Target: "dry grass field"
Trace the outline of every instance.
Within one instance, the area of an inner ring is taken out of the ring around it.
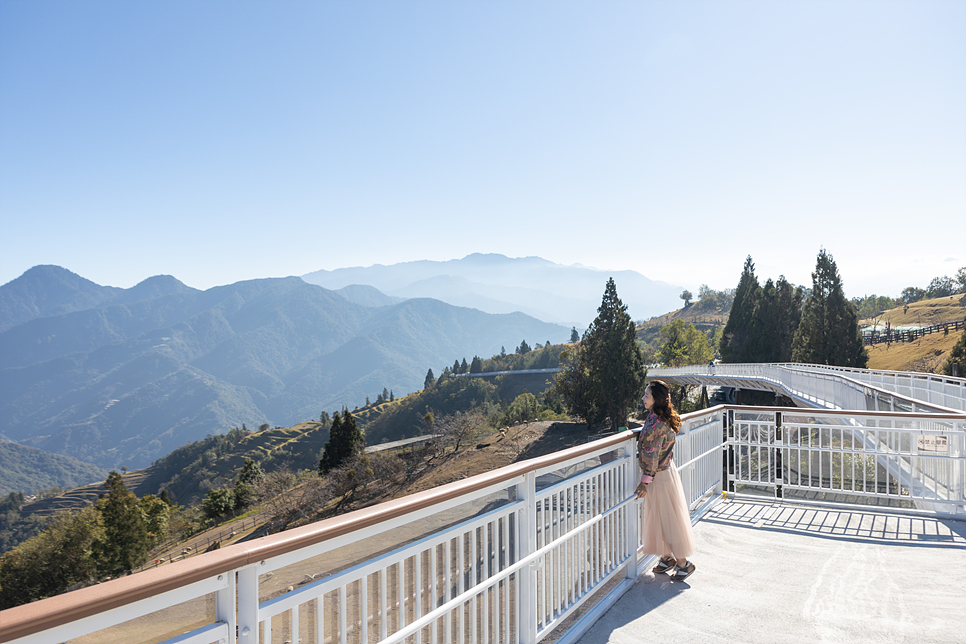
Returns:
[[[883,343],[867,347],[869,354],[869,369],[875,369],[937,373],[948,359],[948,355],[964,331],[950,332],[948,336],[938,333],[929,335],[910,343],[894,343],[890,345]]]
[[[938,373],[948,358],[949,353],[964,331],[950,331],[947,336],[941,332],[927,335],[910,343],[879,344],[867,347],[869,354],[869,369],[879,369]],[[929,326],[966,318],[966,306],[961,302],[962,294],[913,303],[906,309],[899,307],[886,311],[876,319],[861,320],[860,325],[871,325],[877,321],[880,328],[887,322],[893,327]]]
[[[876,319],[871,318],[860,321],[860,326],[873,324],[877,320],[880,326],[888,322],[894,327],[901,326],[928,326],[963,319],[966,315],[966,306],[961,301],[963,294],[922,301],[911,304],[906,310],[902,306],[886,311]]]

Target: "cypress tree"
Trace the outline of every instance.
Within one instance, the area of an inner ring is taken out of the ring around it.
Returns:
[[[752,362],[757,352],[755,345],[755,316],[761,289],[754,271],[753,259],[748,254],[735,294],[728,320],[724,330],[719,349],[723,363]]]
[[[101,573],[114,575],[128,571],[144,563],[151,546],[151,542],[137,498],[133,493],[127,490],[119,473],[112,471],[104,483],[109,492],[98,501],[97,507],[100,512],[104,528],[104,538],[93,544],[93,550],[98,560]]]
[[[329,440],[325,445],[323,454],[320,460],[319,469],[320,474],[324,475],[341,465],[364,447],[365,443],[364,437],[358,428],[355,420],[348,408],[343,408],[341,417],[337,412],[334,416]]]
[[[584,419],[590,424],[601,421],[606,417],[610,418],[613,431],[626,424],[628,411],[635,407],[643,389],[645,375],[642,354],[636,342],[636,327],[625,306],[618,296],[614,279],[610,278],[607,283],[597,317],[590,326],[581,343],[583,349],[585,366],[593,386],[594,394],[598,402],[596,408],[600,417]]]
[[[474,356],[471,364],[469,369],[469,373],[482,373],[483,367],[481,358],[478,356]]]
[[[868,355],[864,347],[858,327],[858,319],[855,309],[845,297],[837,267],[831,255],[821,248],[817,259],[816,270],[812,273],[813,285],[811,295],[805,303],[800,322],[793,340],[791,361],[795,362],[855,367],[866,367],[868,360]]]

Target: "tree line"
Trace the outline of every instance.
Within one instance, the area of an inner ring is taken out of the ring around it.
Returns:
[[[0,610],[54,595],[75,586],[125,573],[145,563],[149,551],[166,536],[173,505],[163,491],[160,496],[148,494],[140,498],[127,490],[119,473],[112,471],[105,482],[106,492],[93,504],[76,513],[56,515],[43,532],[0,556]]]
[[[855,307],[845,297],[839,272],[832,256],[823,249],[818,254],[811,289],[807,291],[802,286],[794,286],[781,276],[774,282],[769,278],[763,287],[758,281],[751,256],[747,257],[736,290],[730,316],[724,329],[719,348],[723,363],[794,362],[842,366],[865,367],[869,359],[858,328],[858,317]]]

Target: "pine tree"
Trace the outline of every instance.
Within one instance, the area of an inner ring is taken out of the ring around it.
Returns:
[[[811,295],[805,303],[800,323],[794,337],[791,358],[792,362],[857,367],[866,367],[868,358],[858,327],[858,319],[854,307],[845,297],[837,267],[831,255],[821,248],[817,259],[816,270],[812,273],[813,285]]]
[[[101,515],[104,528],[104,538],[92,546],[102,574],[115,575],[131,570],[144,563],[151,544],[137,497],[131,492],[127,490],[119,473],[112,471],[105,482],[108,492],[96,503]]]
[[[516,353],[523,355],[530,352],[532,348],[528,344],[525,339],[521,341],[521,344],[516,348]]]
[[[390,397],[390,393],[388,389],[384,387],[383,391],[382,392],[382,397],[384,402],[389,401]]]
[[[389,397],[390,402],[393,402],[395,399],[394,394],[392,390],[390,390],[390,399]]]
[[[570,337],[570,341],[571,343],[578,342],[580,338],[580,337],[575,327],[572,327],[571,335]]]
[[[635,407],[643,389],[645,374],[642,355],[636,343],[636,327],[627,312],[627,308],[618,297],[615,281],[611,277],[607,282],[598,315],[585,334],[576,359],[571,365],[576,388],[583,391],[581,399],[566,401],[572,406],[575,401],[581,406],[585,421],[591,426],[609,417],[614,430],[626,424],[628,411]]]
[[[735,363],[742,362],[751,362],[756,352],[754,331],[756,310],[761,289],[754,271],[754,264],[750,255],[746,259],[741,277],[737,287],[727,323],[724,330],[719,349],[723,362]]]
[[[435,376],[431,368],[429,368],[424,380],[424,390],[430,389],[434,386],[435,382]]]
[[[354,454],[363,448],[365,444],[364,438],[356,423],[355,419],[347,408],[343,408],[341,415],[337,412],[333,417],[333,422],[329,439],[325,445],[322,457],[319,464],[319,473],[324,475],[341,465]]]
[[[459,373],[467,373],[469,370],[469,366],[465,358],[465,356],[462,360],[460,367]]]
[[[483,367],[481,358],[475,355],[469,369],[469,373],[482,373]]]
[[[460,373],[460,363],[458,359],[456,359],[452,368],[451,371],[454,375]]]

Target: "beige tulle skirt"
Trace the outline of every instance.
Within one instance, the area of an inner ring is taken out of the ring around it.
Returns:
[[[692,555],[695,548],[689,510],[678,471],[672,461],[667,470],[658,472],[651,483],[647,484],[647,494],[644,500],[642,547],[644,553],[665,556],[670,554],[677,559],[685,558]]]

